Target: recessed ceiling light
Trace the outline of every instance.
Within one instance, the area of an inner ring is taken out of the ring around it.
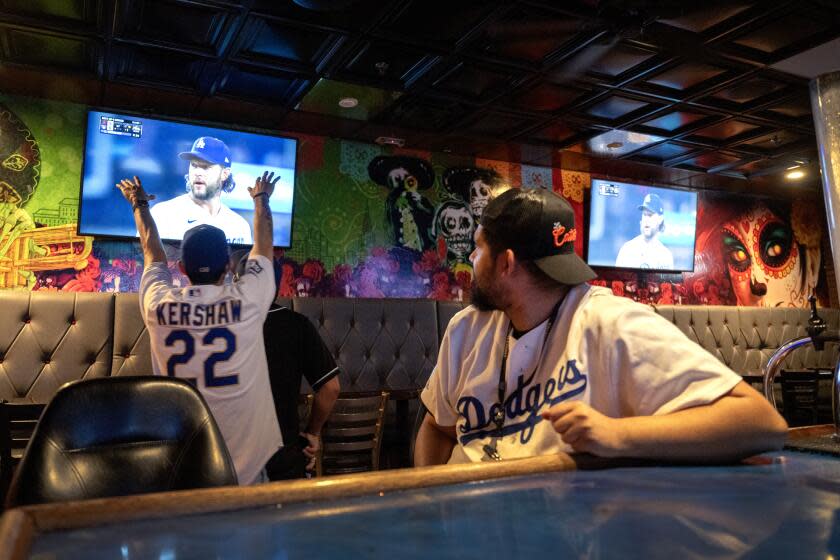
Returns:
[[[623,147],[624,144],[621,142],[611,142],[606,145],[606,148],[611,149],[617,149]]]
[[[790,180],[797,180],[803,178],[805,174],[804,170],[800,169],[794,169],[789,171],[785,175],[785,177]]]
[[[350,97],[346,97],[340,99],[338,103],[340,107],[345,108],[353,108],[357,106],[359,102],[357,98]]]

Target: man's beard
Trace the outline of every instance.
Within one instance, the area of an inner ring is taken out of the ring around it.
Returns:
[[[480,287],[477,282],[474,281],[471,292],[471,304],[481,311],[491,311],[499,309],[499,308],[493,297],[485,290]]]
[[[209,200],[219,195],[221,189],[221,185],[218,181],[216,184],[204,183],[204,187],[203,192],[197,192],[194,187],[194,183],[190,182],[190,193],[194,199],[204,201]]]

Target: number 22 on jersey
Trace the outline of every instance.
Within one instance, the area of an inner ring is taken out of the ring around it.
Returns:
[[[214,371],[217,363],[229,360],[236,350],[236,337],[228,328],[218,327],[209,330],[205,336],[201,338],[201,344],[205,346],[213,345],[219,338],[225,342],[225,348],[208,356],[204,363],[204,383],[207,388],[234,385],[238,383],[238,374],[234,374],[222,376],[216,376]],[[171,332],[165,339],[165,346],[172,347],[180,341],[184,344],[183,351],[179,353],[173,353],[167,361],[167,375],[175,378],[175,370],[178,365],[188,364],[194,358],[196,340],[188,330],[180,329]],[[195,385],[196,378],[184,378]]]

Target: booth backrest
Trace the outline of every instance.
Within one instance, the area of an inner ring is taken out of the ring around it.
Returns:
[[[782,344],[792,339],[805,336],[810,310],[795,308],[773,308],[714,306],[671,306],[654,306],[658,313],[673,323],[692,340],[699,344],[735,371],[743,375],[759,375],[770,357]],[[827,343],[824,350],[818,352],[811,344],[799,349],[791,354],[783,364],[783,368],[798,370],[809,368],[832,369],[838,360],[838,343]],[[829,330],[837,330],[840,325],[840,309],[819,309],[820,316],[826,321]]]
[[[76,380],[110,375],[113,352],[114,299],[113,294],[2,291],[0,295],[0,399],[13,400],[22,398],[37,403],[47,403],[62,384]]]
[[[148,335],[142,321],[137,294],[79,293],[0,291],[0,399],[46,403],[60,386],[72,380],[111,375],[144,375],[152,373]],[[436,302],[432,300],[300,298],[278,302],[306,315],[316,327],[340,366],[343,391],[417,391],[423,387],[434,365],[441,337],[451,317],[465,305],[459,302]],[[741,375],[756,375],[782,342],[805,335],[809,311],[802,309],[777,309],[712,306],[656,306],[655,311],[673,323],[689,337]],[[784,366],[789,369],[833,368],[838,356],[838,344],[828,344],[821,353],[808,346],[793,353]],[[831,330],[840,328],[840,309],[820,309]]]

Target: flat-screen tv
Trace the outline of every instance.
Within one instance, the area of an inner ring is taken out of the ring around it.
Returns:
[[[696,230],[697,192],[604,180],[592,180],[588,227],[587,262],[594,266],[665,272],[678,272],[693,271]]]
[[[162,239],[180,241],[187,229],[203,223],[217,226],[224,230],[230,244],[252,244],[253,204],[248,189],[265,170],[280,176],[269,203],[273,218],[275,247],[290,247],[295,184],[297,140],[290,138],[111,112],[88,111],[78,225],[78,234],[136,238],[137,234],[132,212],[116,185],[123,178],[139,177],[147,193],[157,197],[149,205]]]

